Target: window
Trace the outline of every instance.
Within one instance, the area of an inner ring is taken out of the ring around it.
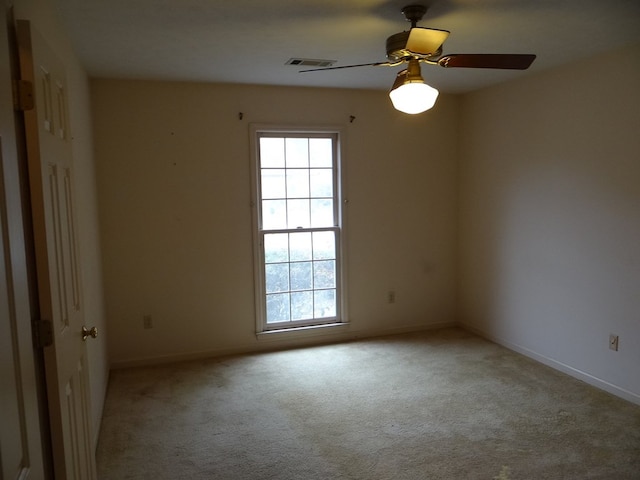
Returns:
[[[253,202],[255,225],[256,297],[258,332],[340,323],[344,321],[343,266],[343,213],[341,207],[341,194],[339,136],[337,131],[309,131],[253,129],[255,165],[253,181],[256,201]]]

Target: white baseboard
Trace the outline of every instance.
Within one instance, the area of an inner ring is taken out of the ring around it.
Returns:
[[[531,350],[522,346],[493,335],[469,325],[462,323],[457,324],[467,330],[502,346],[539,362],[550,367],[567,374],[588,384],[631,402],[640,406],[640,395],[620,387],[583,371]]]
[[[318,345],[415,332],[459,326],[456,322],[437,322],[439,323],[417,324],[394,328],[390,328],[359,330],[355,329],[354,323],[306,330],[286,332],[277,332],[261,335],[257,342],[240,345],[229,348],[222,348],[203,351],[179,353],[149,357],[140,357],[111,362],[111,369],[117,369],[156,365],[218,357],[251,353],[256,353]]]

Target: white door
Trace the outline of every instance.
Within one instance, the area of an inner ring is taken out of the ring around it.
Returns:
[[[68,96],[64,66],[40,35],[30,27],[29,22],[19,20],[16,25],[21,80],[34,84],[35,108],[24,112],[27,157],[40,314],[42,318],[52,323],[52,343],[44,348],[45,374],[48,394],[54,469],[56,479],[77,480],[91,480],[96,478],[90,419],[88,368],[85,340],[91,337],[85,329],[81,296],[81,285],[75,225],[73,175],[67,100]]]
[[[35,367],[31,325],[32,313],[30,306],[27,260],[22,212],[23,198],[21,189],[12,93],[12,76],[9,68],[11,52],[9,48],[7,27],[9,14],[2,3],[0,18],[0,480],[40,480],[44,478],[44,470],[38,400],[38,380]]]

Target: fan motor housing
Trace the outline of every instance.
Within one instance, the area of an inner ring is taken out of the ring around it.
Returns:
[[[392,63],[412,54],[405,49],[409,35],[410,31],[405,31],[392,35],[386,39],[386,47],[387,57]]]

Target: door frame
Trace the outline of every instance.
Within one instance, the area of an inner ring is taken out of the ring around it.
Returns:
[[[0,199],[1,216],[6,220],[10,234],[6,235],[5,256],[7,262],[5,275],[10,284],[8,293],[12,295],[12,302],[16,302],[13,308],[16,335],[23,338],[14,338],[14,347],[19,349],[18,357],[26,359],[18,367],[19,381],[28,382],[22,387],[33,391],[33,405],[23,405],[23,415],[32,416],[38,430],[37,438],[26,443],[30,450],[25,461],[31,466],[27,478],[53,479],[53,463],[43,351],[37,344],[37,322],[39,318],[39,309],[35,271],[29,188],[24,149],[25,141],[22,117],[15,94],[18,75],[18,50],[16,41],[13,8],[9,0],[3,0],[0,4],[3,25],[0,32],[4,37],[3,48],[8,59],[8,80],[14,102],[12,112],[8,108],[1,113],[11,123],[0,133],[2,137],[2,156],[6,155],[4,162],[12,171],[7,173],[13,178],[0,177],[4,181],[14,182],[12,193],[1,189],[7,195],[12,195],[12,200]],[[24,399],[24,393],[17,397]]]

